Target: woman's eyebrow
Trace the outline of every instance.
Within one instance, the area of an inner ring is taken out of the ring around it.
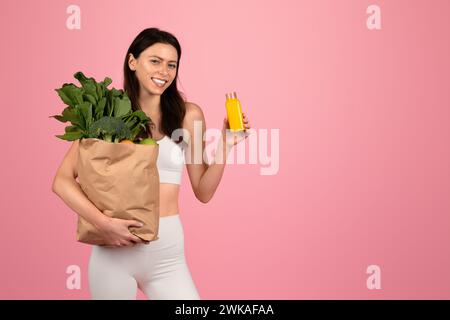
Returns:
[[[160,57],[155,55],[151,55],[148,57],[154,57],[158,58],[162,60],[165,60]],[[168,61],[171,62],[178,62],[174,60],[170,60],[172,61]]]

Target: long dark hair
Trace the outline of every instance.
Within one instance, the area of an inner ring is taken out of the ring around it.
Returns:
[[[171,45],[177,50],[178,56],[176,74],[174,80],[161,96],[161,126],[160,131],[170,137],[175,129],[182,128],[182,124],[186,111],[185,102],[186,100],[184,94],[177,89],[177,83],[181,54],[181,47],[175,36],[168,32],[155,28],[147,28],[140,32],[131,44],[126,54],[123,68],[124,72],[124,82],[123,87],[130,99],[133,111],[142,110],[138,102],[140,88],[139,83],[134,71],[130,69],[128,63],[130,53],[137,59],[144,50],[156,43],[163,43]],[[140,137],[149,137],[154,138],[149,126],[154,124],[151,119],[147,126],[147,132],[143,133]],[[176,143],[183,141],[182,135]]]

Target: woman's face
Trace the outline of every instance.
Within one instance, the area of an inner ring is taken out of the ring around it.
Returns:
[[[140,55],[138,59],[135,59],[131,53],[129,57],[129,66],[131,70],[134,70],[137,78],[140,83],[141,89],[145,89],[152,94],[161,95],[164,91],[172,82],[175,78],[177,70],[177,57],[178,57],[176,49],[172,45],[161,43],[157,43],[145,49]],[[165,83],[161,83],[160,79]]]

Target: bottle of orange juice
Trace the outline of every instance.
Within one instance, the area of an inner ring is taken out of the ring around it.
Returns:
[[[240,102],[237,97],[236,92],[231,92],[233,93],[227,93],[226,96],[226,107],[228,120],[230,128],[230,131],[234,132],[243,131],[244,129],[242,110],[242,108]]]

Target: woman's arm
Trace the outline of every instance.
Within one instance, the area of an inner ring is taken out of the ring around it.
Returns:
[[[130,233],[128,228],[131,226],[136,227],[141,227],[142,225],[139,221],[111,218],[102,213],[88,198],[75,178],[78,176],[77,169],[79,140],[75,140],[58,169],[53,181],[52,190],[74,211],[80,216],[97,228],[100,234],[105,239],[105,245],[112,246],[127,246],[143,242],[140,238]]]
[[[73,210],[81,216],[87,221],[96,227],[99,228],[103,227],[107,222],[107,218],[85,195],[76,179],[77,175],[76,167],[77,165],[79,140],[75,140],[67,153],[58,169],[53,181],[52,190]]]
[[[187,110],[185,120],[185,128],[189,131],[190,137],[187,150],[191,151],[187,155],[187,161],[186,165],[188,173],[194,193],[197,199],[203,203],[210,201],[217,189],[223,175],[228,155],[232,147],[240,141],[239,139],[231,139],[231,142],[226,140],[226,131],[229,127],[228,122],[225,117],[222,130],[222,136],[218,144],[214,159],[209,166],[203,159],[203,153],[205,149],[205,145],[203,138],[206,128],[205,118],[201,109],[198,105],[191,103],[187,103]],[[195,120],[202,125],[202,135],[200,139],[195,139],[194,132],[194,128]],[[194,157],[196,153],[202,156],[201,163],[196,164],[194,160],[198,160]],[[244,116],[245,129],[250,129],[247,120]]]
[[[75,179],[68,177],[56,177],[53,186],[53,190],[64,202],[68,206],[79,215],[98,229],[102,229],[108,222],[108,217],[95,207],[95,205],[86,197],[79,184]]]

